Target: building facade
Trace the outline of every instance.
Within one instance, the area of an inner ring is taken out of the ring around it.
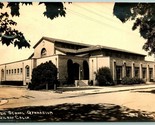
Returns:
[[[33,68],[47,61],[52,61],[56,66],[58,70],[57,76],[60,82],[64,82],[68,77],[73,77],[77,81],[83,81],[84,84],[88,84],[88,81],[91,80],[95,82],[95,74],[99,68],[104,67],[109,67],[113,76],[113,80],[117,81],[121,80],[124,76],[131,77],[138,77],[143,79],[148,82],[155,81],[155,62],[145,61],[145,55],[131,52],[124,50],[108,47],[98,45],[96,46],[69,41],[57,39],[46,37],[42,37],[36,44],[34,47],[34,52],[28,59],[9,63],[3,64],[0,65],[0,84],[6,83],[7,84],[16,82],[25,85],[31,82],[31,77]],[[70,73],[73,76],[69,76]]]

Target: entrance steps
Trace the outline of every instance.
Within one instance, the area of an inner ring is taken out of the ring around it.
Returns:
[[[88,80],[75,80],[75,86],[88,86]]]

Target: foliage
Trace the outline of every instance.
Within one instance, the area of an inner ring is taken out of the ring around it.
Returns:
[[[0,1],[0,9],[4,9],[5,11],[5,8],[9,8],[11,10],[10,13],[10,14],[7,13],[9,12],[0,13],[0,42],[2,42],[2,45],[5,44],[8,46],[12,44],[16,47],[17,45],[18,49],[21,49],[23,47],[30,47],[29,40],[26,40],[26,39],[23,33],[19,31],[14,28],[17,24],[16,22],[11,19],[10,18],[9,14],[10,15],[13,17],[16,16],[20,17],[20,6],[23,5],[33,5],[33,3],[31,2],[8,2],[6,6],[2,3]],[[45,12],[43,13],[46,17],[51,19],[51,20],[58,17],[59,16],[65,16],[66,12],[65,11],[66,8],[65,8],[63,3],[61,2],[44,2],[40,2],[39,5],[42,4],[44,4],[46,8]]]
[[[154,40],[155,34],[155,4],[153,3],[115,3],[113,10],[113,14],[124,23],[127,21],[132,20],[134,20],[134,24],[133,25],[132,30],[138,29],[139,27],[139,32],[141,36],[145,39],[146,39],[146,43],[143,45],[143,49],[149,53],[150,55],[155,53],[155,38]]]
[[[30,44],[29,43],[25,38],[23,34],[24,33],[19,32],[19,31],[14,29],[13,26],[15,26],[18,24],[12,20],[9,19],[9,14],[8,16],[7,12],[3,13],[1,13],[0,18],[1,22],[0,20],[0,39],[1,37],[0,41],[2,42],[2,45],[5,44],[8,46],[11,44],[14,44],[14,46],[18,46],[19,49],[23,47],[30,47]]]
[[[96,79],[98,83],[99,86],[113,85],[113,81],[110,69],[107,67],[102,67],[101,69],[100,67],[96,74]]]
[[[128,77],[124,77],[124,79],[123,77],[121,83],[125,85],[139,84],[145,83],[145,81],[143,79],[135,77],[133,78]]]
[[[36,90],[37,89],[45,89],[47,84],[49,88],[53,88],[54,86],[54,84],[58,84],[57,77],[57,69],[55,65],[50,61],[49,62],[43,63],[38,66],[37,67],[33,69],[32,73],[32,77],[31,82],[28,88]]]
[[[89,86],[93,86],[93,80],[89,80],[88,83]]]

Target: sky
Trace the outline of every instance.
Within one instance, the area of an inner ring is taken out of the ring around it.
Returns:
[[[38,3],[34,3],[33,6],[20,6],[20,17],[13,17],[13,20],[17,22],[16,29],[19,29],[30,42],[31,46],[30,48],[23,48],[19,50],[16,46],[16,48],[12,45],[7,47],[6,45],[0,45],[0,50],[1,54],[0,59],[0,64],[26,59],[34,52],[33,46],[44,36],[54,38],[62,39],[89,44],[96,45],[100,45],[112,47],[148,55],[142,48],[145,41],[139,34],[138,30],[132,32],[133,21],[128,21],[127,23],[123,23],[113,15],[113,9],[114,3],[109,2],[91,3],[73,3],[71,4],[65,3],[66,11],[66,17],[59,17],[51,20],[43,15],[43,13],[45,10],[45,6],[41,5],[38,5]],[[155,59],[151,57],[146,57],[146,60],[152,61]],[[8,8],[3,11],[8,11]]]

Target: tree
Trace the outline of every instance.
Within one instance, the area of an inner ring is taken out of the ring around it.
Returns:
[[[139,28],[139,32],[142,37],[147,40],[146,41],[144,45],[143,44],[143,49],[149,53],[149,55],[154,54],[155,54],[155,4],[153,3],[115,3],[113,10],[113,14],[124,23],[130,20],[134,20],[134,24],[133,25],[132,30]]]
[[[113,81],[110,69],[107,67],[101,67],[103,68],[99,68],[97,71],[96,75],[96,79],[98,83],[99,87],[100,86],[112,85],[113,83]]]
[[[17,46],[20,50],[23,47],[30,47],[29,40],[26,40],[26,39],[23,33],[19,31],[14,28],[17,24],[16,22],[11,19],[10,20],[10,15],[13,17],[14,16],[20,16],[20,5],[33,5],[33,3],[31,2],[8,2],[6,6],[2,3],[0,1],[0,9],[10,8],[10,13],[9,15],[8,12],[0,13],[0,42],[2,42],[2,45],[5,44],[8,46],[12,44],[16,47]],[[46,17],[51,19],[52,21],[55,17],[56,18],[59,16],[65,16],[66,12],[65,11],[66,8],[65,8],[63,3],[59,2],[40,2],[38,5],[44,4],[46,7],[46,9],[44,13],[43,13]]]
[[[58,83],[57,80],[57,69],[55,65],[50,61],[49,62],[43,63],[39,65],[35,68],[33,69],[32,73],[32,77],[31,82],[28,88],[31,89],[35,89],[33,90],[40,89],[45,89],[48,84],[49,89],[50,88],[52,88],[55,86],[53,85]]]

